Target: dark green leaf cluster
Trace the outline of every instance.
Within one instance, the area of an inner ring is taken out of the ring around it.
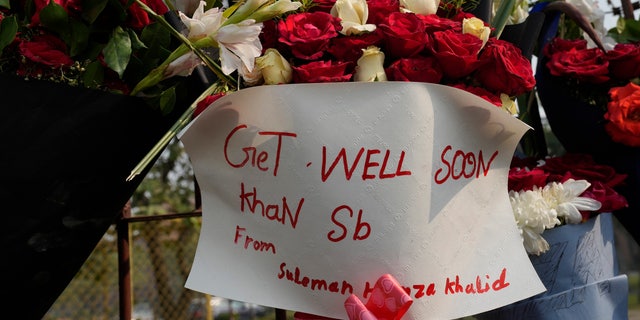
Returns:
[[[33,23],[33,17],[37,11],[36,0],[19,1],[9,0],[0,0],[0,73],[12,73],[27,79],[42,79],[50,81],[61,82],[74,86],[104,90],[116,93],[128,94],[131,89],[154,68],[164,61],[178,44],[167,29],[150,20],[146,25],[132,23],[132,15],[129,7],[135,2],[122,0],[83,0],[77,5],[61,5],[54,1],[49,1],[39,12],[39,23]],[[58,48],[61,53],[72,60],[73,64],[55,65],[34,61],[20,52],[20,45],[43,35],[52,36],[64,42],[64,47]],[[170,112],[176,99],[175,94],[178,84],[178,80],[166,82],[144,94],[156,99],[152,102],[165,111]]]
[[[640,21],[635,20],[631,19],[619,19],[615,28],[613,28],[608,31],[608,35],[612,37],[617,43],[625,43],[640,42]]]

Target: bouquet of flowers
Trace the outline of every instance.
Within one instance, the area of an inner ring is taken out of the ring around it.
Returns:
[[[633,9],[629,1],[621,1],[626,14],[619,19],[616,27],[606,31],[604,25],[604,11],[599,8],[596,2],[551,1],[537,3],[532,10],[544,10],[547,14],[547,21],[540,37],[536,77],[537,83],[536,90],[539,101],[544,109],[552,131],[567,152],[588,153],[599,163],[610,165],[622,174],[628,175],[624,183],[615,188],[629,200],[629,206],[615,212],[621,222],[637,240],[640,234],[625,212],[637,211],[638,205],[636,198],[640,185],[638,142],[637,101],[639,72],[637,65],[640,49],[638,45],[637,27],[639,22],[633,18]]]
[[[166,28],[152,19],[141,7],[147,5],[160,15],[166,15],[169,20],[172,12],[164,1],[47,1],[43,0],[29,1],[7,1],[0,2],[0,73],[15,75],[26,80],[44,80],[84,88],[96,89],[114,93],[128,95],[137,82],[144,77],[177,46],[177,40],[171,36],[171,28]],[[177,98],[187,90],[182,81],[164,82],[144,97],[165,113],[171,112]]]
[[[138,83],[131,93],[142,94],[173,77],[189,75],[195,67],[204,64],[218,75],[217,82],[211,86],[209,94],[204,94],[200,109],[224,93],[252,86],[297,83],[372,81],[410,81],[436,83],[462,89],[477,95],[513,114],[517,114],[516,97],[532,90],[535,84],[531,63],[514,44],[498,39],[509,15],[496,15],[492,25],[465,11],[469,3],[454,1],[399,1],[388,0],[312,1],[292,2],[287,0],[271,1],[255,0],[225,8],[215,7],[205,10],[208,5],[202,1],[191,18],[180,12],[180,17],[186,28],[184,42],[163,62]],[[189,122],[195,109],[194,105],[176,127],[149,155],[155,154],[178,130]],[[131,172],[134,177],[153,157],[147,157]],[[506,1],[499,12],[512,10],[514,2]],[[216,59],[206,52],[214,50]],[[145,9],[153,15],[151,8]]]
[[[552,157],[542,160],[530,158],[516,158],[512,161],[508,184],[510,198],[518,227],[521,231],[525,248],[529,254],[539,255],[549,250],[549,245],[542,235],[544,231],[565,224],[575,224],[583,222],[602,212],[611,212],[624,208],[628,205],[626,199],[614,189],[624,182],[626,175],[617,173],[613,167],[595,162],[589,154],[568,154],[557,157]]]
[[[640,124],[636,116],[638,104],[637,100],[640,71],[637,63],[640,56],[639,38],[632,33],[637,27],[639,22],[632,19],[621,19],[618,28],[607,31],[593,29],[590,34],[577,32],[560,34],[551,39],[543,48],[544,65],[552,76],[564,78],[569,89],[569,93],[590,107],[599,108],[603,112],[604,128],[613,141],[632,147],[640,146]],[[600,26],[604,13],[600,11],[595,20],[595,26]]]

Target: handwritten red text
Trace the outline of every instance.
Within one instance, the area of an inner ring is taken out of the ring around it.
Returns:
[[[491,285],[489,285],[490,279],[490,275],[485,275],[486,280],[483,281],[480,276],[477,276],[475,282],[467,283],[462,285],[460,282],[459,276],[456,275],[455,280],[452,280],[448,278],[446,280],[445,290],[445,294],[456,294],[460,293],[469,294],[480,294],[485,293],[491,291],[498,291],[507,287],[511,284],[506,281],[506,268],[503,268],[500,275],[498,279],[494,281]]]
[[[451,154],[453,147],[449,145],[441,152],[441,161],[445,168],[440,168],[435,171],[435,182],[438,184],[444,184],[449,178],[456,180],[463,178],[468,179],[473,177],[478,178],[482,174],[486,176],[491,166],[492,162],[498,154],[497,150],[493,152],[488,162],[485,165],[485,161],[482,150],[479,151],[477,156],[472,152],[466,152],[462,150],[457,150]]]
[[[277,176],[280,161],[282,144],[283,137],[297,137],[296,133],[269,131],[262,131],[258,132],[259,135],[272,136],[276,136],[278,140],[276,151],[274,159],[270,159],[270,154],[264,150],[260,151],[256,147],[250,146],[243,147],[244,157],[239,161],[232,161],[229,156],[231,152],[230,147],[230,141],[234,135],[242,130],[247,128],[247,125],[241,124],[234,128],[225,139],[224,151],[225,159],[229,165],[235,168],[241,168],[247,165],[254,167],[262,171],[268,171],[272,165],[273,171],[273,176]]]
[[[387,166],[389,165],[390,150],[386,150],[381,164],[378,160],[382,151],[377,149],[369,149],[361,148],[353,160],[349,162],[346,149],[342,147],[329,166],[327,167],[328,162],[326,146],[323,146],[322,153],[322,161],[321,178],[324,183],[327,179],[332,175],[333,171],[341,161],[344,171],[345,180],[350,180],[361,162],[362,156],[366,153],[361,165],[362,169],[361,180],[377,179],[387,179],[402,176],[411,175],[411,171],[402,169],[405,155],[405,151],[401,151],[400,156],[395,168],[388,170]],[[379,170],[375,171],[378,166]]]
[[[280,265],[280,269],[277,275],[278,279],[284,279],[292,282],[297,285],[314,290],[328,291],[328,292],[344,294],[349,294],[353,293],[353,287],[348,281],[328,281],[324,279],[315,279],[301,274],[301,270],[297,267],[292,271],[288,269],[286,263],[282,262]]]
[[[276,249],[275,245],[269,242],[261,241],[257,240],[252,237],[245,234],[246,229],[236,225],[236,230],[234,240],[234,244],[240,244],[246,250],[252,249],[259,252],[270,252],[274,254],[276,253]]]
[[[293,229],[295,229],[297,224],[300,213],[304,202],[304,198],[299,199],[294,213],[290,208],[289,203],[286,197],[282,197],[281,203],[275,204],[266,204],[258,198],[257,190],[254,186],[250,191],[246,190],[244,183],[241,183],[240,206],[241,213],[247,210],[253,214],[258,213],[263,217],[269,220],[279,222],[284,225],[288,222]]]
[[[436,287],[435,283],[430,283],[428,284],[415,284],[410,287],[402,286],[403,290],[410,296],[416,299],[419,299],[424,297],[433,296],[436,294]],[[367,296],[372,293],[375,284],[372,284],[367,281],[365,285],[363,296],[365,299],[369,297]]]
[[[331,230],[327,235],[328,239],[333,242],[338,242],[344,240],[349,232],[346,226],[338,220],[337,216],[347,214],[349,218],[354,218],[354,211],[349,206],[345,205],[341,205],[336,208],[332,213],[331,218],[332,222],[341,229],[339,231],[335,230]],[[357,215],[355,229],[352,238],[354,241],[361,240],[368,238],[371,232],[371,227],[369,223],[362,221],[363,212],[360,208]]]

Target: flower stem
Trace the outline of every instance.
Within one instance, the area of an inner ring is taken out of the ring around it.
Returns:
[[[206,97],[214,92],[218,88],[218,84],[214,84],[205,90],[183,113],[172,126],[156,144],[134,168],[125,181],[131,181],[137,176],[141,174],[165,148],[174,137],[184,128],[189,124],[191,120],[198,103]]]
[[[136,0],[136,3],[159,23],[166,28],[185,45],[196,54],[215,75],[229,86],[236,88],[237,84],[236,80],[223,73],[220,66],[209,56],[201,50],[200,46],[194,46],[194,44],[181,33],[176,30],[164,17],[156,13],[140,0]],[[169,64],[172,60],[167,60],[164,64]],[[172,56],[173,61],[177,58]],[[202,41],[199,43],[208,43]]]

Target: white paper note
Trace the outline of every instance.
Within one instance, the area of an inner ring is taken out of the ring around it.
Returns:
[[[483,99],[458,89],[435,84],[396,82],[340,83],[263,86],[245,89],[219,99],[196,119],[181,137],[192,163],[202,194],[203,224],[196,255],[185,287],[214,295],[285,309],[344,319],[346,315],[343,303],[352,292],[365,303],[370,289],[382,274],[391,274],[409,293],[414,302],[403,319],[446,319],[475,314],[524,299],[545,290],[527,256],[517,230],[507,193],[508,168],[517,143],[529,127]]]

